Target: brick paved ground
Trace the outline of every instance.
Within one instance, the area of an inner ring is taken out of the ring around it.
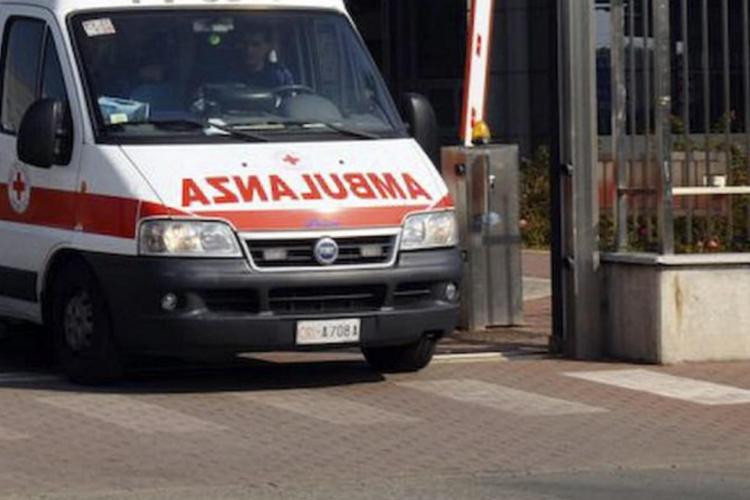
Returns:
[[[647,387],[635,391],[569,376],[570,372],[633,370],[632,366],[570,362],[550,359],[507,362],[437,363],[419,374],[380,377],[359,361],[336,361],[312,364],[299,360],[282,364],[248,361],[246,366],[223,370],[187,371],[145,376],[107,390],[85,390],[39,373],[20,375],[0,374],[0,495],[54,493],[71,496],[145,490],[177,491],[220,486],[292,488],[319,483],[327,485],[376,478],[494,474],[535,474],[575,469],[610,470],[620,468],[675,467],[709,463],[740,462],[750,459],[750,363],[707,364],[645,369],[651,374],[670,374],[681,378],[668,380],[676,394],[692,392],[692,379],[717,383],[716,393],[703,391],[721,404],[711,406],[650,393]]]
[[[548,251],[534,250],[524,250],[522,254],[522,267],[524,276],[538,278],[551,279],[550,259],[550,255]]]

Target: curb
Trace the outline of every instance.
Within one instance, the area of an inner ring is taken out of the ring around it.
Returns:
[[[548,359],[550,358],[550,354],[546,352],[520,352],[514,351],[512,352],[488,352],[466,353],[454,353],[438,354],[433,357],[432,364],[449,364],[468,363],[491,362],[502,362],[525,361]]]

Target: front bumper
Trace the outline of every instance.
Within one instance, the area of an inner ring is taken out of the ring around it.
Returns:
[[[374,270],[336,270],[263,273],[252,270],[245,260],[154,258],[88,254],[86,258],[96,273],[110,306],[117,343],[128,352],[171,354],[180,354],[210,350],[241,352],[281,350],[310,350],[295,345],[297,321],[333,318],[362,318],[360,346],[367,347],[399,345],[413,343],[425,335],[444,336],[455,328],[458,315],[458,304],[445,299],[445,284],[460,282],[462,263],[458,249],[402,253],[394,267]],[[174,293],[179,298],[177,310],[171,312],[161,310],[161,298],[168,293]]]

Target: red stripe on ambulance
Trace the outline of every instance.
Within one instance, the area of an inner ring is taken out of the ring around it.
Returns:
[[[138,220],[150,217],[200,216],[223,219],[231,223],[240,231],[265,230],[302,230],[314,227],[357,228],[374,227],[395,227],[401,225],[408,214],[434,208],[451,208],[453,204],[449,196],[445,196],[434,205],[416,204],[405,206],[369,207],[341,207],[332,211],[326,210],[255,210],[233,211],[198,211],[193,213],[151,202],[106,195],[66,191],[35,187],[31,194],[30,204],[26,212],[19,214],[13,211],[8,202],[8,184],[0,184],[0,221],[4,221],[130,239],[135,238]],[[338,192],[359,193],[358,197],[369,196],[369,188],[381,196],[397,199],[415,194],[419,197],[430,197],[427,193],[421,194],[417,186],[405,187],[392,176],[382,175],[360,186],[361,179],[370,175],[362,174],[363,178],[357,177],[347,179],[343,176],[333,184],[341,183],[342,188],[327,186],[316,193],[322,197],[332,195],[339,196]],[[238,192],[234,194],[244,201],[269,201],[269,195],[258,178],[240,178]],[[286,189],[278,187],[270,193],[281,197]],[[314,191],[299,194],[288,189],[297,196],[317,196]],[[220,188],[215,196],[219,198],[230,196]],[[224,185],[224,178],[209,185]]]
[[[139,201],[120,197],[65,191],[36,187],[32,187],[29,208],[21,214],[14,212],[5,200],[7,196],[7,186],[0,183],[0,220],[24,224],[67,230],[76,230],[88,233],[127,238],[133,238],[135,234]]]
[[[92,234],[133,239],[135,235],[141,202],[139,200],[105,195],[58,190],[36,187],[32,188],[29,207],[22,215],[12,210],[7,200],[7,184],[0,184],[0,220],[17,223],[66,230],[74,230]],[[163,207],[159,210],[152,208],[159,204],[143,203],[150,206],[149,215],[171,215],[179,212]]]

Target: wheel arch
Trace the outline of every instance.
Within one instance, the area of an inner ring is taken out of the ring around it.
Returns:
[[[68,248],[60,248],[49,259],[41,280],[40,299],[41,304],[42,320],[45,325],[49,326],[51,320],[52,308],[51,291],[55,281],[65,267],[74,262],[81,263],[91,269],[82,253],[76,249]]]

